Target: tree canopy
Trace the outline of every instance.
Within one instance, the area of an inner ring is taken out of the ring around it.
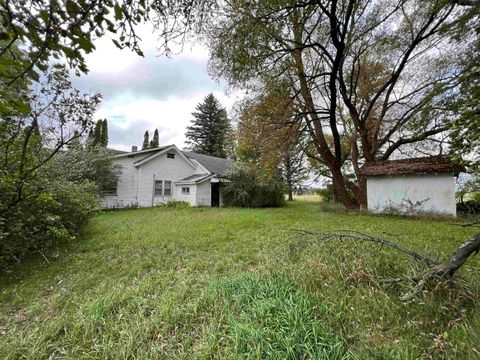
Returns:
[[[231,131],[231,126],[225,108],[222,107],[220,103],[212,93],[205,97],[204,101],[196,106],[196,112],[191,113],[194,118],[191,123],[186,132],[186,142],[191,150],[201,153],[224,158],[228,156],[229,140],[229,135]]]
[[[439,153],[444,150],[449,138],[452,123],[456,116],[445,100],[457,97],[462,80],[460,76],[461,62],[476,37],[466,30],[462,39],[453,35],[452,29],[456,29],[468,10],[456,2],[440,0],[428,2],[413,0],[372,1],[336,0],[309,2],[263,0],[259,2],[246,2],[239,0],[225,5],[210,25],[208,36],[211,49],[211,68],[213,72],[228,79],[231,85],[248,88],[253,93],[261,93],[276,83],[287,82],[296,113],[295,119],[308,133],[318,159],[331,173],[336,194],[347,207],[357,207],[366,203],[365,181],[361,178],[359,170],[364,163],[387,159],[398,156]],[[348,180],[353,174],[355,181]]]

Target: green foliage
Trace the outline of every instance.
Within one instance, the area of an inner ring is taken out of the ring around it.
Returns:
[[[457,203],[457,211],[462,214],[465,215],[480,215],[480,193],[477,193],[473,199]]]
[[[98,209],[98,200],[96,196],[107,183],[112,181],[111,158],[102,145],[83,147],[81,138],[88,130],[94,135],[92,118],[100,99],[99,94],[91,95],[82,94],[71,85],[68,72],[64,69],[57,67],[46,73],[36,92],[28,92],[29,111],[21,115],[0,117],[0,204],[0,271],[17,264],[33,253],[44,252],[64,242],[75,238],[81,228]],[[103,122],[97,129],[105,128]]]
[[[219,157],[226,158],[231,144],[229,144],[231,130],[231,126],[226,111],[221,105],[219,101],[211,93],[205,97],[204,101],[196,106],[196,112],[192,113],[194,118],[191,126],[187,127],[186,135],[186,142],[192,151]]]
[[[108,126],[107,119],[101,119],[96,122],[94,127],[89,133],[87,144],[92,147],[102,147],[106,148],[108,145]]]
[[[147,129],[144,134],[144,138],[142,146],[142,150],[145,150],[149,148],[149,134]]]
[[[191,207],[190,203],[186,201],[182,201],[172,200],[173,201],[169,201],[164,204],[160,204],[156,206],[161,207],[177,209],[182,209]]]
[[[155,129],[154,134],[152,138],[152,139],[149,144],[149,148],[155,148],[159,147],[159,134],[158,129]]]
[[[324,188],[317,189],[315,190],[315,194],[319,195],[322,199],[322,201],[327,202],[331,202],[334,200],[333,191],[333,184],[329,183],[331,184],[327,184]]]
[[[253,208],[264,207],[277,207],[285,205],[284,187],[282,181],[271,179],[267,180],[263,174],[258,170],[252,167],[238,166],[225,176],[229,180],[223,185],[222,192],[225,206],[236,207],[249,207]]]
[[[29,200],[22,202],[12,207],[0,206],[0,271],[11,267],[32,254],[45,252],[64,242],[75,239],[83,225],[99,210],[98,201],[94,194],[96,190],[96,184],[89,182],[74,183],[58,179],[49,179],[45,176],[27,185],[24,191],[29,195]],[[1,182],[10,179],[2,177]],[[4,193],[2,197],[10,195],[10,193]]]

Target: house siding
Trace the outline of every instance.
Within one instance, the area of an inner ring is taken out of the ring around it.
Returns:
[[[210,181],[206,180],[197,184],[196,199],[196,205],[199,206],[210,206],[211,204],[211,185]]]
[[[367,177],[367,202],[369,210],[375,212],[383,212],[394,209],[407,213],[435,213],[452,216],[456,216],[455,191],[455,177],[451,174],[433,174],[431,175],[383,176]]]
[[[175,186],[174,182],[178,181],[192,174],[195,170],[195,168],[191,166],[175,151],[175,159],[167,158],[167,153],[164,153],[145,163],[140,166],[141,172],[139,183],[139,195],[138,197],[140,206],[143,207],[153,206],[171,201],[176,198],[178,187]],[[173,182],[172,183],[171,191],[173,193],[169,196],[154,196],[154,180],[165,180]],[[174,151],[169,151],[170,153]]]
[[[125,157],[123,158],[115,159],[113,163],[117,166],[120,166],[120,176],[117,183],[117,195],[108,195],[103,198],[102,205],[105,208],[125,207],[137,205],[137,189],[138,169],[133,164],[133,157]]]
[[[195,184],[180,184],[175,186],[176,188],[176,200],[189,202],[191,206],[197,206],[196,199],[196,195],[197,185]],[[189,195],[183,194],[182,193],[182,187],[189,187],[190,189],[190,193]]]
[[[195,173],[205,171],[198,163],[189,164],[179,153],[175,148],[162,154],[139,166],[135,166],[134,163],[146,157],[146,154],[139,154],[126,157],[116,158],[113,163],[122,167],[117,186],[117,195],[106,195],[102,200],[102,204],[104,208],[119,208],[133,206],[148,207],[167,202],[171,200],[176,200],[179,194],[181,198],[181,187],[176,186],[175,182]],[[154,196],[154,179],[172,181],[172,196]],[[194,191],[191,202],[195,206],[196,204],[196,194]],[[167,153],[175,153],[175,159],[167,158]]]

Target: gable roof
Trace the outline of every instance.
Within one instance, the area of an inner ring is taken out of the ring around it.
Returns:
[[[144,154],[149,155],[157,153],[157,152],[165,149],[172,146],[176,146],[172,144],[173,145],[168,145],[150,149],[142,150],[134,152],[125,152],[123,151],[118,154],[114,154],[116,158],[124,157],[135,156],[140,154]]]
[[[182,179],[175,182],[175,184],[180,184],[178,185],[185,184],[192,184],[202,182],[215,176],[214,174],[208,174],[202,173],[204,174],[194,174],[186,177]]]
[[[407,159],[378,161],[364,164],[360,170],[360,174],[367,176],[378,176],[401,175],[417,174],[440,173],[448,173],[457,175],[465,169],[462,166],[451,162],[442,155],[436,156],[412,158]]]
[[[115,158],[121,158],[133,156],[137,156],[143,154],[144,156],[134,162],[134,166],[139,166],[153,159],[162,153],[171,149],[176,149],[182,158],[183,158],[193,165],[192,159],[200,164],[207,171],[211,174],[223,175],[234,165],[234,161],[230,159],[221,158],[204,154],[197,153],[192,151],[181,151],[174,144],[151,149],[143,150],[135,152],[120,152],[117,156],[115,153]]]
[[[188,158],[193,159],[197,161],[211,173],[219,175],[223,175],[233,166],[234,162],[232,159],[227,159],[198,153],[190,151],[182,151]]]
[[[111,148],[107,148],[107,150],[111,155],[115,156],[119,155],[128,154],[128,152],[120,150],[113,149]]]
[[[157,151],[149,153],[148,155],[141,159],[134,162],[134,165],[137,167],[157,157],[166,152],[168,152],[172,150],[175,150],[179,155],[187,164],[193,168],[197,167],[196,166],[191,160],[192,159],[187,158],[183,152],[178,149],[175,145],[172,145],[154,149]]]

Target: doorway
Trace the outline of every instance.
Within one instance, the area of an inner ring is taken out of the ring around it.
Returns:
[[[214,183],[211,183],[211,206],[214,207],[219,207],[220,193],[219,195],[220,185],[219,181]]]

